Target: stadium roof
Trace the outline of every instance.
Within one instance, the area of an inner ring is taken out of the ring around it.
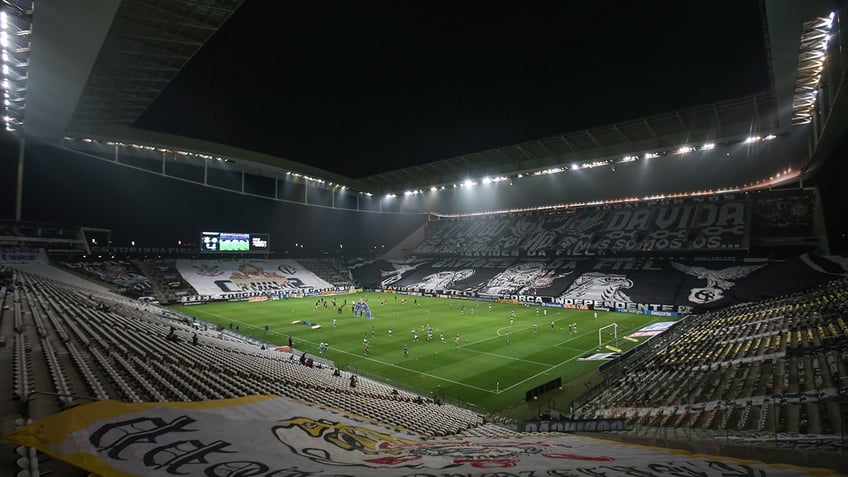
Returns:
[[[407,167],[397,160],[386,164],[382,172],[356,179],[298,160],[192,138],[136,128],[139,117],[160,97],[165,89],[242,5],[242,0],[80,0],[73,2],[36,2],[29,53],[24,136],[58,144],[65,137],[91,137],[172,147],[229,157],[254,169],[270,173],[294,171],[344,184],[357,190],[381,193],[456,181],[471,174],[490,175],[542,168],[575,160],[583,161],[701,141],[734,140],[762,132],[779,133],[790,128],[801,32],[801,20],[825,13],[829,2],[794,2],[764,1],[761,20],[772,88],[755,94],[586,129],[577,130],[449,158]],[[234,74],[233,94],[237,94],[239,85]],[[32,2],[18,0],[7,4],[28,4]],[[333,141],[332,131],[327,131],[327,141]]]

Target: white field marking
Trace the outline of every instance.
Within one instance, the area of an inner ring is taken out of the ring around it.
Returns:
[[[477,353],[501,358],[507,360],[518,361],[525,362],[542,366],[550,366],[550,363],[544,363],[510,356],[506,356],[488,352],[476,350],[466,347],[472,345],[490,340],[496,338],[485,338],[483,339],[457,346],[453,349],[461,349]],[[501,337],[500,332],[508,328],[504,327],[499,329],[496,331],[497,337]],[[529,327],[520,328],[514,327],[510,327],[510,329],[515,330],[529,329]]]
[[[547,373],[552,370],[557,368],[565,364],[575,360],[581,356],[577,355],[570,359],[553,366],[546,370],[531,376],[508,387],[501,390],[501,392],[507,391],[530,380]],[[591,334],[589,333],[585,333],[584,335]],[[562,344],[566,342],[560,343]]]
[[[543,366],[551,366],[550,363],[545,363],[519,358],[508,356],[501,355],[493,353],[471,349],[469,348],[463,348],[463,350],[496,357],[501,358],[507,360],[524,362],[538,365]]]
[[[447,382],[480,391],[494,393],[492,390],[481,388],[457,381],[408,368],[391,363],[379,360],[369,357],[339,349],[334,349],[333,352],[337,353],[341,353],[375,362],[380,364],[415,373],[435,379]],[[301,339],[299,340],[315,346],[314,342],[308,340]]]

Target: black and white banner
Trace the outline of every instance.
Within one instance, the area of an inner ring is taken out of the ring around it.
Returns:
[[[367,287],[384,288],[401,292],[437,295],[506,299],[521,303],[548,304],[575,308],[623,311],[658,315],[689,312],[770,298],[808,289],[821,283],[848,275],[846,261],[840,257],[803,257],[781,262],[754,261],[727,257],[722,259],[703,257],[695,260],[678,257],[639,259],[595,259],[556,258],[551,260],[531,259],[485,258],[418,259],[413,261],[381,261],[361,265],[353,271],[355,278]]]
[[[293,260],[197,260],[179,259],[176,264],[177,269],[182,277],[201,295],[218,296],[271,293],[296,295],[333,288],[331,284],[325,281]]]
[[[743,251],[749,248],[748,199],[729,196],[680,199],[633,204],[627,203],[584,208],[557,215],[541,215],[537,213],[500,215],[437,220],[428,224],[427,239],[412,252],[416,255],[453,255],[487,257],[521,257],[590,256],[637,252],[669,252]]]

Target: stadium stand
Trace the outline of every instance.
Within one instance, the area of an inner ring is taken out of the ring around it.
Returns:
[[[216,331],[203,331],[157,315],[157,309],[104,291],[95,293],[17,270],[13,281],[17,284],[11,291],[14,303],[14,390],[21,407],[21,417],[41,417],[91,399],[119,398],[130,402],[208,400],[269,393],[326,403],[348,412],[385,419],[386,423],[429,435],[456,433],[482,424],[482,416],[450,405],[437,405],[432,400],[405,392],[396,392],[389,386],[361,377],[355,390],[348,386],[349,375],[333,376],[331,368],[302,366],[292,355],[220,338]],[[33,382],[41,383],[49,378],[53,404],[33,399]],[[198,344],[193,346],[190,339],[196,331],[199,336]]]
[[[152,286],[150,280],[139,271],[134,264],[127,261],[111,259],[113,260],[98,260],[78,262],[61,262],[62,266],[115,287],[118,293],[137,297],[152,293]]]
[[[634,433],[651,434],[668,428],[741,434],[752,431],[780,434],[782,440],[801,442],[811,439],[835,448],[848,418],[842,405],[848,395],[848,331],[844,319],[848,294],[848,280],[844,279],[829,282],[811,291],[774,299],[732,307],[691,317],[677,326],[673,334],[646,351],[638,363],[630,363],[599,387],[583,402],[576,403],[574,413],[579,418],[612,417],[624,418],[634,425]]]
[[[151,285],[155,296],[163,303],[177,303],[183,297],[197,295],[197,292],[182,278],[177,269],[175,260],[161,259],[153,260],[139,260],[134,262],[146,277],[150,279]]]
[[[355,284],[347,267],[339,260],[335,258],[323,258],[319,259],[301,258],[296,261],[323,280],[329,283],[334,287],[338,289],[348,289],[354,286]]]

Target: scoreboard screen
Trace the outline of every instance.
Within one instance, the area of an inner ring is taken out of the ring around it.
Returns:
[[[270,249],[270,234],[260,234],[224,232],[201,232],[200,243],[200,251],[209,253],[222,252],[250,253],[251,252],[257,253],[268,252]]]

